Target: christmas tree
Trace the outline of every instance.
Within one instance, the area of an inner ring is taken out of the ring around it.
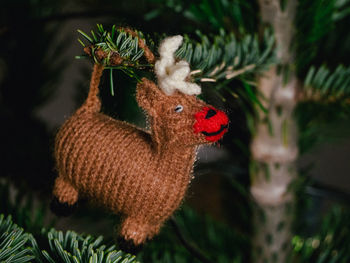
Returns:
[[[0,100],[3,141],[1,149],[2,166],[0,196],[0,260],[6,262],[250,262],[348,262],[350,258],[349,219],[348,194],[312,179],[308,170],[297,166],[297,159],[324,141],[332,142],[346,136],[348,129],[350,72],[348,63],[350,38],[346,27],[349,20],[350,3],[346,0],[275,0],[243,1],[239,0],[187,1],[88,1],[20,1],[4,1],[1,11],[0,36],[2,45],[0,56]],[[203,160],[200,156],[209,156],[213,148],[202,148],[194,170],[194,177],[183,205],[163,227],[159,235],[147,243],[138,255],[131,255],[120,250],[115,239],[116,218],[82,199],[73,217],[66,219],[58,218],[49,211],[51,192],[56,175],[53,153],[54,137],[62,121],[47,123],[41,116],[53,117],[40,113],[40,108],[56,97],[58,85],[64,76],[72,77],[69,64],[80,68],[82,80],[68,88],[75,93],[76,104],[81,105],[87,94],[88,69],[95,63],[103,64],[105,68],[100,87],[103,111],[106,115],[145,127],[145,119],[134,98],[135,89],[142,77],[153,78],[154,64],[144,59],[143,42],[156,57],[159,43],[165,36],[184,35],[184,41],[175,54],[177,59],[187,61],[191,69],[191,80],[202,87],[201,99],[226,111],[230,120],[229,130],[217,150],[223,157],[210,162]],[[79,47],[77,57],[60,55],[70,46]],[[77,29],[73,40],[60,36]],[[321,210],[318,205],[327,203]],[[120,58],[124,63],[115,63]]]

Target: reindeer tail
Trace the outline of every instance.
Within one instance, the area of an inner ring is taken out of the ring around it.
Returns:
[[[101,108],[101,102],[99,96],[98,98],[100,80],[103,72],[104,66],[96,63],[94,65],[92,74],[90,82],[90,86],[88,96],[86,100],[82,106],[78,109],[77,113],[84,112],[91,112],[89,113],[99,112]]]

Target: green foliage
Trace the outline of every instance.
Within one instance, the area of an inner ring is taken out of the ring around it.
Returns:
[[[311,64],[319,54],[321,42],[324,38],[334,27],[332,16],[334,9],[335,0],[299,0],[296,18],[296,26],[297,32],[296,37],[297,41],[296,43],[297,65],[299,72],[304,72]]]
[[[106,262],[135,263],[139,261],[144,262],[192,262],[197,263],[201,262],[180,243],[175,227],[168,222],[163,228],[161,234],[148,243],[142,252],[136,257],[118,250],[115,245],[103,243],[103,236],[95,238],[90,235],[82,235],[72,231],[62,232],[51,228],[48,232],[44,229],[39,233],[32,235],[12,223],[11,216],[0,215],[0,261],[18,263],[25,262],[51,263],[62,262],[67,263]],[[186,206],[176,213],[175,221],[182,235],[192,246],[197,247],[205,257],[214,262],[248,262],[250,253],[250,244],[249,235],[242,233],[240,228],[236,229],[202,214],[199,214]],[[347,250],[350,244],[349,226],[350,218],[350,209],[343,207],[335,207],[330,214],[323,218],[321,228],[315,234],[311,235],[300,234],[293,237],[293,256],[296,262],[334,262],[345,263],[350,260],[350,256]],[[301,216],[300,220],[304,220]]]
[[[298,32],[297,37],[298,42],[297,55],[298,70],[304,81],[303,90],[306,102],[300,103],[297,108],[296,115],[298,119],[300,133],[299,144],[301,153],[309,150],[318,143],[329,142],[345,138],[349,131],[350,109],[349,105],[350,85],[350,68],[348,63],[350,54],[349,49],[350,38],[348,32],[348,24],[350,20],[348,10],[350,3],[348,0],[339,0],[317,1],[300,1],[298,10],[297,23]]]
[[[27,261],[42,263],[71,262],[75,263],[96,262],[113,262],[134,263],[138,262],[135,256],[130,255],[116,249],[115,245],[104,245],[102,236],[95,238],[89,235],[80,235],[72,231],[63,232],[52,229],[48,231],[43,230],[41,234],[34,237],[12,223],[11,216],[6,217],[1,213],[0,219],[0,262],[22,263]],[[226,225],[215,222],[210,218],[199,215],[188,208],[186,208],[176,216],[178,227],[182,230],[186,237],[194,241],[208,259],[214,262],[247,262],[249,253],[249,237],[245,237],[234,231]],[[344,207],[336,206],[322,221],[320,230],[314,236],[297,235],[292,238],[294,263],[313,262],[319,263],[324,262],[345,263],[350,260],[350,255],[348,251],[350,244],[349,224],[350,220],[350,210]],[[180,244],[169,224],[154,241],[150,242],[137,258],[142,262],[201,262],[196,259]]]
[[[82,31],[78,30],[81,35],[88,43],[88,48],[90,49],[91,55],[95,63],[101,63],[105,65],[105,68],[110,69],[110,90],[113,97],[114,95],[114,85],[113,70],[116,69],[120,70],[132,78],[136,78],[140,82],[140,78],[136,72],[137,69],[142,69],[153,66],[143,59],[144,50],[138,46],[138,38],[142,38],[146,42],[141,31],[134,30],[138,37],[133,36],[122,28],[118,28],[114,25],[112,26],[110,31],[104,29],[104,28],[101,24],[97,24],[97,32],[91,29],[91,36]],[[122,62],[118,65],[113,64],[113,56],[116,55],[122,59]],[[98,56],[97,51],[103,51],[106,56],[102,59]],[[82,46],[87,47],[82,40],[78,39]],[[82,56],[77,56],[77,58],[86,57],[86,55]]]
[[[115,245],[107,246],[103,243],[102,245],[103,237],[94,238],[89,235],[86,236],[78,234],[72,231],[67,231],[64,235],[62,231],[57,231],[52,229],[46,233],[43,231],[47,236],[49,247],[47,250],[41,250],[35,239],[31,239],[33,253],[37,262],[44,263],[48,262],[49,263],[61,262],[70,263],[83,263],[87,262],[96,263],[115,263],[119,262],[128,263],[136,263],[136,257],[129,254],[126,254],[121,251],[116,249]]]
[[[115,263],[119,262],[128,263],[132,263],[136,262],[135,256],[130,255],[116,249],[115,245],[108,246],[102,243],[103,237],[94,238],[90,235],[80,235],[72,231],[67,231],[65,234],[52,228],[48,231],[43,227],[53,225],[52,221],[48,223],[46,219],[48,204],[45,202],[35,202],[34,196],[27,191],[17,189],[7,183],[0,183],[0,262],[25,262],[34,259],[34,262],[45,263],[67,262],[82,263],[88,262]],[[12,219],[19,223],[24,229],[20,228],[12,223]],[[12,214],[5,219],[3,214]],[[33,236],[26,233],[30,232]]]
[[[349,30],[348,26],[350,22],[350,0],[335,0],[333,14],[332,12],[332,17],[334,25],[331,30],[324,39],[323,38],[320,44],[320,51],[318,54],[318,59],[322,64],[325,60],[332,68],[336,68],[340,63],[349,66],[350,54],[350,34],[348,34]]]
[[[36,240],[32,235],[25,233],[23,229],[12,223],[12,216],[5,218],[3,214],[0,214],[0,258],[1,262],[21,263],[30,261],[40,263],[55,263],[59,262],[70,263],[84,263],[88,262],[95,263],[115,263],[119,262],[128,263],[136,263],[136,257],[116,249],[115,245],[107,246],[102,243],[103,237],[94,238],[90,236],[79,235],[72,231],[68,231],[64,235],[62,231],[57,231],[53,229],[47,232],[43,229],[40,239],[41,243],[39,246]],[[47,249],[42,249],[42,246],[47,247]]]
[[[342,65],[340,65],[332,72],[324,65],[317,69],[314,66],[310,68],[308,72],[305,80],[304,85],[305,90],[308,95],[306,96],[315,97],[319,101],[331,102],[348,99],[350,94],[350,67],[345,67]]]
[[[341,63],[348,65],[350,54],[349,50],[350,36],[348,33],[348,25],[350,21],[350,1],[346,0],[300,0],[298,7],[296,21],[296,27],[297,31],[296,38],[296,62],[299,75],[304,76],[311,65],[319,66],[326,61],[329,66],[334,69]]]
[[[31,192],[27,189],[23,187],[15,187],[11,184],[7,182],[0,182],[0,205],[1,209],[0,212],[6,214],[11,214],[13,220],[26,230],[32,233],[40,233],[47,215],[47,210],[48,204],[45,202],[36,200]],[[49,222],[46,222],[47,226],[53,225],[53,221]]]
[[[230,82],[235,79],[252,84],[255,74],[264,71],[267,67],[275,62],[274,45],[274,38],[270,31],[265,31],[261,41],[257,35],[244,35],[239,42],[234,33],[228,33],[221,29],[219,34],[214,36],[209,37],[196,30],[196,36],[192,38],[186,34],[184,38],[184,42],[181,47],[177,50],[175,55],[180,59],[188,61],[193,71],[191,75],[194,81],[199,82],[215,82],[216,89],[227,88]],[[102,25],[98,25],[98,33],[92,32],[90,36],[81,31],[79,31],[90,44],[93,60],[98,61],[95,54],[97,49],[101,49],[107,54],[107,58],[103,62],[106,66],[112,70],[116,69],[121,70],[129,76],[140,80],[139,73],[152,71],[153,65],[146,64],[139,62],[143,53],[142,49],[138,50],[137,39],[130,36],[121,29],[116,30],[114,25],[110,32],[103,29]],[[121,57],[125,58],[125,62],[119,66],[114,66],[109,64],[109,59],[113,53],[118,53]],[[156,48],[162,39],[158,36],[151,37],[147,35],[147,42],[150,43],[150,48],[156,54]],[[250,101],[256,101],[257,99],[254,93],[243,92]],[[113,72],[110,72],[111,93],[114,94],[113,76]],[[136,32],[141,36],[144,35],[140,32]]]
[[[270,31],[265,31],[263,40],[261,44],[256,35],[245,35],[239,42],[233,33],[227,33],[221,29],[219,34],[210,38],[199,31],[196,32],[198,41],[190,39],[186,34],[183,45],[176,51],[176,56],[189,62],[192,69],[199,72],[192,75],[195,81],[208,82],[213,82],[225,80],[230,80],[237,77],[243,78],[248,75],[263,71],[274,62],[274,53],[273,49],[274,43],[274,38]]]
[[[334,21],[342,20],[344,18],[350,15],[350,1],[348,0],[336,0],[335,3],[335,10],[332,17]]]
[[[298,235],[294,236],[292,241],[294,249],[295,262],[302,263],[310,262],[321,263],[325,262],[340,263],[346,263],[350,261],[350,255],[349,251],[350,245],[350,214],[349,210],[336,205],[329,214],[324,219],[319,233],[311,237],[303,237]]]
[[[23,229],[12,223],[12,219],[10,215],[6,217],[2,214],[0,214],[0,262],[22,263],[30,261],[34,258],[31,254],[31,250],[28,246],[29,244],[30,234],[25,233]]]
[[[192,75],[194,81],[214,84],[209,92],[222,98],[222,105],[239,106],[246,113],[252,113],[251,104],[260,105],[255,87],[255,75],[274,62],[274,37],[268,30],[258,39],[258,10],[256,1],[240,0],[190,1],[182,0],[152,1],[159,6],[144,16],[148,21],[160,16],[167,16],[169,9],[194,24],[177,23],[176,19],[171,26],[179,32],[194,32],[197,28],[206,34],[199,32],[186,36],[184,44],[177,52],[178,57],[189,61],[193,70],[201,70]],[[8,7],[22,1],[4,1],[1,13],[1,27],[0,38],[4,44],[0,55],[8,74],[1,81],[1,95],[2,123],[11,129],[3,129],[2,138],[11,143],[11,148],[4,146],[1,158],[5,166],[3,174],[22,175],[28,174],[31,181],[44,182],[31,174],[49,174],[52,164],[43,157],[51,155],[46,151],[38,151],[41,155],[36,154],[37,145],[45,145],[42,130],[32,128],[34,122],[24,120],[21,115],[28,115],[54,95],[53,84],[57,84],[62,63],[52,65],[52,61],[56,61],[61,49],[51,47],[60,27],[45,27],[40,18],[47,17],[56,11],[47,0],[32,1],[23,8],[14,8],[15,12],[8,12]],[[349,55],[350,37],[348,30],[350,8],[348,0],[300,0],[297,14],[296,61],[299,76],[305,79],[306,90],[325,103],[306,103],[298,107],[301,153],[315,142],[337,136],[338,127],[333,122],[347,120],[350,115],[348,104],[349,92]],[[31,259],[28,246],[36,256],[34,262],[131,262],[136,259],[101,243],[102,239],[79,235],[71,231],[64,234],[53,229],[37,234],[43,223],[43,213],[42,206],[33,205],[32,197],[24,198],[25,189],[21,189],[13,204],[8,197],[10,190],[0,190],[0,208],[7,214],[13,214],[13,219],[29,232],[36,233],[29,244],[27,234],[11,223],[8,219],[0,218],[0,261],[25,262]],[[246,262],[249,254],[249,239],[230,227],[198,214],[187,208],[176,215],[176,220],[187,237],[194,241],[207,257],[218,262]],[[152,66],[142,60],[143,50],[138,46],[137,39],[113,26],[109,32],[100,26],[89,34],[79,31],[85,41],[80,41],[84,47],[92,47],[93,59],[97,60],[95,53],[98,49],[108,53],[103,61],[109,69],[112,95],[114,90],[112,77],[117,69],[138,80],[138,70],[152,71]],[[338,209],[326,222],[320,233],[313,237],[296,236],[293,240],[295,254],[300,262],[349,262],[349,256],[345,248],[349,248],[349,215]],[[178,241],[172,228],[167,224],[160,235],[138,256],[145,262],[198,262]],[[116,53],[124,58],[124,64],[116,67],[110,66],[110,58]],[[147,44],[155,52],[160,39],[146,36]],[[244,120],[231,119],[236,131]],[[21,154],[14,154],[8,149],[18,149]],[[239,144],[243,143],[237,135],[233,137]],[[247,121],[253,125],[254,121],[250,114]],[[339,131],[346,132],[345,126],[340,126]],[[115,2],[122,9],[126,5]],[[141,32],[137,32],[140,38],[145,38]],[[339,66],[340,60],[346,66]],[[49,185],[49,179],[42,185]],[[282,6],[287,1],[280,0]],[[24,44],[22,39],[30,39]],[[325,127],[327,122],[332,128]],[[120,85],[125,89],[130,86]]]
[[[299,141],[300,152],[303,153],[311,149],[316,145],[321,143],[328,142],[328,143],[338,141],[347,137],[350,131],[350,75],[350,68],[340,65],[332,72],[327,66],[323,65],[319,67],[312,66],[307,73],[304,84],[305,103],[301,103],[297,106],[296,115],[300,132]]]
[[[299,103],[295,112],[297,118],[299,131],[299,152],[302,154],[311,150],[317,145],[328,143],[335,143],[347,139],[350,132],[350,107],[349,103],[336,101],[332,103],[323,103],[313,102]]]
[[[172,11],[179,15],[184,19],[194,22],[195,27],[208,30],[208,27],[214,31],[224,28],[227,31],[234,32],[239,35],[248,33],[257,32],[258,12],[255,12],[258,8],[256,1],[240,0],[224,0],[208,1],[210,0],[199,1],[173,0],[169,1],[153,0],[151,1],[157,4],[154,9],[145,15],[145,20],[150,20],[159,17]]]
[[[188,207],[183,207],[176,215],[175,219],[179,228],[187,241],[197,247],[205,257],[214,262],[245,262],[249,254],[249,237],[239,232],[232,227],[211,218],[205,215],[196,212]],[[188,251],[179,241],[175,233],[174,227],[168,222],[159,235],[153,241],[148,244],[138,257],[143,262],[190,262],[199,263],[200,261],[191,254]]]
[[[92,49],[92,56],[96,63],[101,63],[97,57],[96,59],[95,51],[99,49],[105,52],[108,56],[101,62],[106,66],[114,66],[110,64],[110,59],[113,53],[117,53],[123,60],[122,67],[120,68],[126,68],[127,66],[131,66],[135,68],[144,67],[149,65],[140,65],[139,60],[144,53],[143,49],[139,48],[138,43],[138,37],[134,37],[128,33],[122,28],[117,28],[114,24],[110,31],[105,30],[101,24],[97,24],[98,29],[96,33],[92,30],[90,36],[79,29],[78,31],[84,38]],[[134,31],[141,38],[143,38],[142,33],[138,31]],[[79,39],[78,40],[85,48],[85,44]]]

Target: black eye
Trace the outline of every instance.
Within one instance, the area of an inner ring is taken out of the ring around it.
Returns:
[[[181,105],[177,105],[174,110],[174,111],[178,113],[183,111],[183,106]]]

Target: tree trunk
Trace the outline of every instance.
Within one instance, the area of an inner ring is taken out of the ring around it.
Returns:
[[[251,164],[251,193],[256,202],[254,214],[255,234],[253,240],[254,262],[288,262],[291,245],[291,230],[294,206],[294,194],[289,188],[292,181],[296,179],[295,161],[298,155],[297,140],[297,127],[292,115],[295,106],[298,81],[292,68],[293,54],[290,50],[290,43],[294,35],[293,28],[293,22],[296,6],[296,0],[259,0],[263,20],[271,24],[275,33],[278,65],[271,67],[269,71],[258,79],[258,90],[264,96],[262,102],[268,113],[260,111],[253,140],[251,146],[252,159]],[[281,2],[285,2],[282,9]]]

